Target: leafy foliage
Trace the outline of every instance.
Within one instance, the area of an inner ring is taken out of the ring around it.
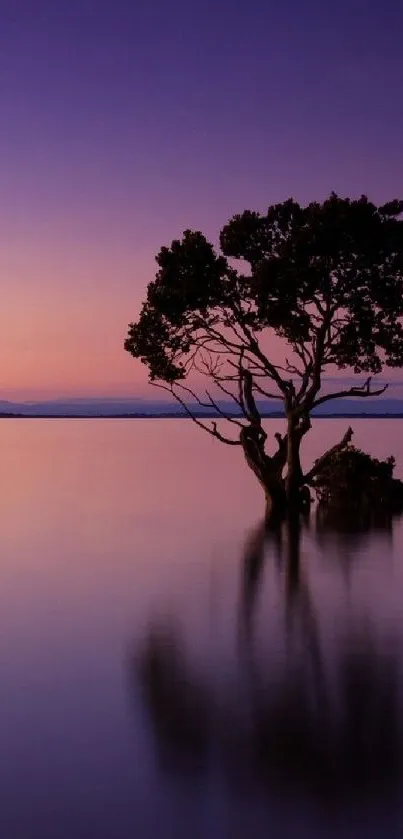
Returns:
[[[330,455],[322,461],[321,469],[315,476],[313,484],[320,503],[353,511],[360,512],[364,509],[386,509],[391,512],[403,512],[403,483],[394,477],[395,459],[390,457],[383,461],[377,459],[349,444],[344,448]]]
[[[234,217],[221,231],[220,242],[223,255],[219,255],[200,232],[185,231],[182,240],[173,241],[170,248],[163,247],[157,257],[158,269],[155,280],[151,282],[138,322],[130,324],[125,349],[149,366],[151,378],[171,382],[184,379],[203,350],[222,357],[237,357],[244,350],[244,364],[257,366],[279,385],[274,369],[261,358],[255,341],[263,330],[271,330],[286,340],[303,365],[303,370],[313,378],[317,369],[333,363],[340,368],[350,367],[356,372],[379,373],[383,365],[401,366],[403,356],[403,329],[399,319],[403,314],[403,222],[398,218],[403,209],[403,202],[397,201],[378,207],[364,197],[355,201],[332,195],[323,204],[313,203],[304,208],[292,200],[269,207],[265,215],[248,211]],[[231,266],[230,258],[241,260],[248,265],[245,273]]]

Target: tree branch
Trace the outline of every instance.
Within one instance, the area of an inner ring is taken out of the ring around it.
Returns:
[[[230,397],[240,409],[243,414],[247,419],[247,416],[244,405],[241,402],[230,390],[223,385],[221,379],[215,376],[214,381],[215,385],[224,393]]]
[[[260,385],[259,386],[255,380],[252,387],[266,397],[283,401],[284,398],[282,394],[277,394],[264,390]]]
[[[353,386],[352,388],[324,395],[315,401],[312,406],[312,409],[332,399],[341,398],[352,396],[364,398],[371,396],[378,396],[384,393],[388,387],[388,384],[378,389],[371,390],[371,378],[370,376],[362,386]]]
[[[174,399],[179,402],[184,409],[187,415],[193,422],[212,436],[224,443],[230,445],[241,445],[241,441],[224,437],[220,432],[218,432],[216,423],[212,422],[211,427],[206,425],[193,414],[184,400],[174,391],[173,386],[167,386],[160,383],[152,382],[153,386],[170,392]],[[226,419],[230,419],[228,416]]]
[[[292,346],[293,351],[296,353],[303,363],[304,367],[306,367],[313,363],[313,357],[308,347],[304,344],[303,340],[299,341],[295,341]]]
[[[326,307],[323,312],[323,320],[321,326],[315,330],[315,337],[313,340],[313,352],[312,381],[311,385],[306,392],[305,399],[305,403],[308,409],[312,408],[313,402],[321,387],[321,376],[326,345],[326,336],[335,310],[331,303],[331,286],[329,281],[329,287],[326,296]]]
[[[241,322],[240,325],[243,333],[246,337],[249,344],[248,350],[260,361],[269,378],[273,379],[284,395],[288,394],[288,383],[283,380],[277,371],[276,366],[271,363],[264,354],[261,349],[257,339],[250,329],[245,324]],[[234,313],[239,317],[239,312],[234,306]]]
[[[210,401],[206,402],[202,401],[195,391],[188,386],[186,386],[181,383],[176,385],[184,391],[190,394],[201,407],[209,409],[213,408],[220,416],[229,422],[237,425],[242,428],[243,427],[243,423],[231,416],[221,409],[212,397],[208,391],[206,391],[206,395]],[[172,394],[179,402],[179,398],[173,389]]]
[[[261,426],[261,417],[256,405],[253,395],[253,377],[249,370],[244,369],[242,372],[243,396],[247,412],[247,416],[252,425]]]
[[[243,423],[230,416],[223,411],[212,397],[208,391],[205,391],[211,403],[211,405],[217,412],[220,416],[224,418],[228,421],[239,426],[241,428],[245,427]]]

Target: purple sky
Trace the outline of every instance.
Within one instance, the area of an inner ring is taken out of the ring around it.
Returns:
[[[0,344],[3,371],[0,397],[38,398],[54,396],[145,393],[146,372],[121,349],[128,321],[136,317],[148,281],[153,277],[155,252],[187,227],[200,228],[213,238],[230,215],[247,207],[261,209],[291,195],[303,201],[324,198],[332,189],[353,196],[366,192],[375,201],[403,195],[403,50],[403,3],[398,0],[342,0],[338,2],[231,0],[198,3],[178,0],[0,0],[1,289],[2,293]]]

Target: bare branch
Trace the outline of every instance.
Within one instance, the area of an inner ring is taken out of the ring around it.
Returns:
[[[211,426],[205,425],[199,418],[194,415],[185,402],[174,389],[174,385],[168,386],[161,383],[153,382],[153,386],[158,387],[167,391],[170,392],[174,399],[180,403],[188,417],[198,426],[215,438],[228,445],[241,445],[241,439],[236,440],[224,437],[217,429],[217,423],[212,422]]]
[[[266,397],[270,399],[270,398],[280,400],[282,401],[284,398],[283,394],[269,392],[264,389],[254,381],[253,386],[253,388],[259,392]]]
[[[306,366],[304,373],[302,377],[301,386],[297,394],[297,402],[301,402],[309,386],[312,374],[313,368],[313,362],[309,361]]]
[[[288,359],[287,357],[286,359],[286,372],[294,373],[296,375],[302,378],[304,374],[304,371],[299,369],[296,365],[291,364]]]
[[[249,345],[248,349],[261,363],[268,376],[274,380],[281,391],[286,395],[288,391],[288,383],[283,380],[279,374],[276,366],[271,363],[264,354],[261,349],[257,339],[253,333],[245,324],[241,322],[240,325],[243,333],[246,337]],[[235,307],[235,313],[239,314],[239,313]]]
[[[261,417],[256,404],[253,394],[253,377],[249,370],[242,370],[242,381],[243,397],[247,416],[251,424],[257,426],[261,426]]]
[[[258,377],[263,378],[269,378],[266,370],[254,360],[253,360],[245,353],[243,353],[238,363],[236,363],[229,359],[227,361],[228,366],[233,367],[237,372],[237,379],[239,375],[239,363],[241,360],[243,369],[249,369],[252,374],[253,374],[254,378]]]
[[[313,358],[312,354],[308,348],[303,341],[293,343],[293,350],[298,356],[301,360],[305,368],[311,363],[313,363]]]
[[[212,397],[208,391],[205,392],[210,400],[212,406],[217,412],[217,413],[228,421],[239,426],[240,428],[244,428],[244,424],[238,420],[230,416],[223,411]]]
[[[243,344],[239,344],[232,341],[227,337],[220,332],[215,329],[209,324],[204,326],[206,332],[215,338],[216,341],[224,346],[232,352],[239,352],[244,348]]]
[[[311,376],[312,380],[310,387],[306,391],[306,401],[311,409],[314,400],[321,387],[321,377],[324,361],[324,357],[326,346],[326,337],[332,321],[332,317],[337,309],[331,303],[331,288],[329,284],[328,292],[326,296],[326,306],[323,312],[323,320],[321,326],[315,329],[312,341],[313,353],[313,359],[312,372]]]
[[[328,459],[329,459],[335,454],[344,449],[350,442],[354,432],[350,426],[340,442],[336,444],[317,460],[312,468],[303,478],[304,483],[310,484],[315,476],[322,468]]]
[[[238,384],[239,400],[245,417],[248,418],[248,414],[247,407],[245,402],[243,386],[243,363],[244,353],[242,353],[239,360],[238,369]]]
[[[362,386],[354,386],[351,388],[327,394],[319,398],[313,403],[312,408],[314,408],[324,403],[333,399],[353,396],[356,397],[366,398],[372,396],[378,396],[384,393],[388,387],[388,384],[380,388],[371,390],[371,377],[370,376]]]
[[[216,386],[224,393],[234,400],[236,404],[241,410],[247,419],[247,415],[244,409],[244,407],[240,400],[227,388],[223,385],[221,380],[215,377],[214,381]]]
[[[207,391],[206,392],[207,397],[211,401],[207,402],[202,401],[195,391],[188,386],[181,383],[176,385],[192,396],[197,402],[201,407],[208,409],[214,408],[217,413],[227,421],[237,425],[242,428],[243,424],[239,421],[229,415],[220,408]],[[174,397],[180,401],[178,396],[173,389],[172,393]]]

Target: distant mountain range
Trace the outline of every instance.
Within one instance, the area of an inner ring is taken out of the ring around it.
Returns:
[[[174,402],[127,398],[81,398],[60,400],[29,402],[0,401],[0,417],[81,417],[144,417],[179,417],[187,415],[180,405]],[[403,416],[403,399],[382,397],[378,399],[342,399],[331,401],[319,407],[314,413],[318,416]],[[283,415],[281,404],[275,400],[268,400],[259,404],[262,415],[279,417]],[[191,409],[199,416],[217,417],[215,410],[204,409],[194,402]],[[235,416],[237,412],[235,403],[219,401],[219,408]]]

